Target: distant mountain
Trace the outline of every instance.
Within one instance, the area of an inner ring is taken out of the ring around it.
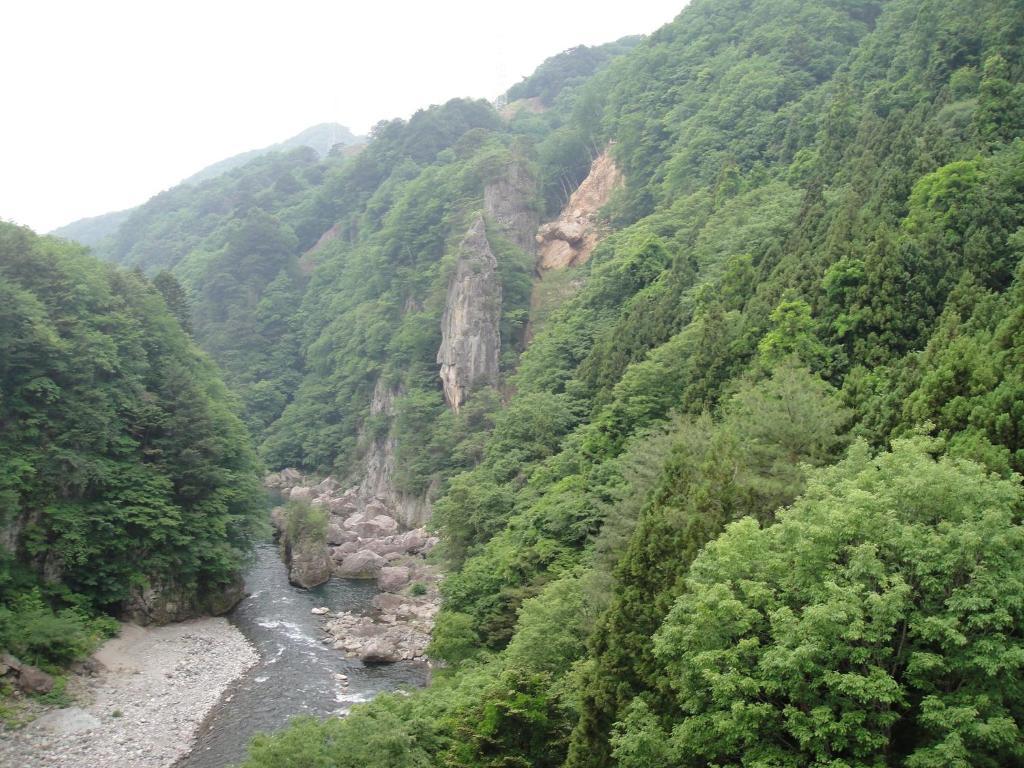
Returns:
[[[366,138],[354,135],[348,128],[337,123],[322,123],[311,127],[284,141],[265,147],[244,152],[211,164],[185,179],[180,183],[192,185],[217,177],[271,152],[285,152],[302,147],[311,147],[322,160],[337,145],[348,147],[362,145]],[[54,230],[50,234],[95,248],[105,239],[115,234],[120,227],[137,208],[133,208],[77,220]]]
[[[311,127],[284,141],[270,146],[241,153],[210,165],[182,181],[186,184],[194,184],[215,177],[235,168],[239,167],[260,156],[275,151],[287,151],[301,147],[312,147],[321,158],[325,157],[335,145],[348,146],[363,143],[366,139],[355,135],[347,128],[337,123],[323,123]]]
[[[135,209],[127,209],[120,211],[112,212],[77,220],[54,230],[49,234],[65,239],[74,241],[92,248],[96,247],[102,240],[114,234],[124,221],[128,219],[131,214]]]

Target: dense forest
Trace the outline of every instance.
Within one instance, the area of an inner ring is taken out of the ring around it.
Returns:
[[[648,37],[563,52],[507,92],[504,109],[462,98],[378,125],[360,151],[269,153],[210,180],[171,189],[131,213],[96,252],[133,272],[100,266],[71,246],[11,228],[4,237],[4,332],[31,344],[4,344],[0,493],[42,513],[28,553],[68,552],[67,594],[30,593],[95,612],[125,599],[132,569],[115,555],[105,591],[69,566],[101,544],[74,526],[94,503],[158,540],[144,574],[172,567],[192,585],[227,580],[252,524],[244,509],[255,462],[229,397],[188,334],[219,364],[267,469],[292,466],[357,482],[390,451],[393,493],[430,509],[447,575],[429,654],[438,664],[429,688],[406,695],[383,695],[341,719],[304,719],[254,742],[246,767],[559,766],[1024,766],[1024,488],[1024,2],[1011,0],[693,0],[675,20]],[[556,218],[598,158],[609,157],[624,179],[600,214],[603,239],[586,262],[542,271],[532,253],[538,223]],[[471,285],[493,314],[478,336],[489,361],[469,383],[446,379],[455,305]],[[212,442],[200,461],[175,442],[179,418]],[[90,276],[91,293],[62,301],[69,270]],[[216,541],[182,520],[211,504],[203,521],[231,534]],[[30,278],[16,269],[28,257],[49,267]],[[6,595],[37,577],[11,573]],[[190,471],[212,472],[216,482],[197,484]],[[81,354],[96,368],[66,365]]]
[[[239,572],[262,525],[263,504],[256,457],[235,405],[211,360],[196,348],[171,312],[159,290],[142,275],[102,264],[80,247],[4,223],[0,228],[0,525],[6,545],[0,551],[0,646],[27,662],[60,665],[81,656],[112,627],[106,616],[127,614],[143,622],[185,618],[199,612],[227,610],[240,594]]]

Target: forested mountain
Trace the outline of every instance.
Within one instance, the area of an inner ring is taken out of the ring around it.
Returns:
[[[307,384],[264,445],[271,462],[329,467],[354,433],[333,393],[357,393],[353,352],[379,367],[423,361],[422,394],[397,405],[399,466],[431,468],[438,489],[433,515],[451,569],[431,653],[448,664],[428,690],[408,697],[382,697],[342,721],[306,722],[256,744],[248,765],[651,766],[700,765],[1013,765],[1024,760],[1018,675],[1022,642],[1021,414],[1022,58],[1024,6],[1017,2],[767,2],[696,0],[680,17],[587,81],[557,95],[545,113],[519,112],[504,129],[536,178],[541,212],[552,217],[599,150],[607,145],[626,183],[603,212],[612,230],[585,265],[570,269],[573,286],[499,380],[500,407],[487,413],[472,455],[451,438],[416,448],[416,436],[443,434],[412,419],[412,405],[441,410],[436,374],[426,364],[439,339],[424,321],[419,359],[375,343],[386,288],[336,331],[306,336]],[[361,275],[408,274],[385,306],[429,307],[420,244],[432,220],[413,217],[446,194],[426,196],[400,220],[417,224],[407,235],[387,221],[404,182],[414,191],[416,169],[386,182],[373,218],[348,219],[334,258],[355,265],[374,253],[384,258]],[[305,317],[317,315],[311,296],[354,292],[340,271],[315,273]],[[356,247],[380,221],[393,237],[372,251]],[[473,465],[455,475],[451,455]]]
[[[0,528],[0,646],[31,662],[67,662],[89,647],[92,635],[104,626],[94,616],[128,614],[142,622],[180,619],[203,612],[227,610],[240,596],[239,570],[246,560],[263,508],[256,455],[213,364],[190,341],[154,286],[138,274],[103,264],[77,246],[4,223],[0,228]]]
[[[131,215],[100,254],[161,277],[160,290],[237,388],[269,469],[291,466],[348,480],[411,525],[431,515],[448,573],[430,655],[443,664],[429,688],[408,696],[381,696],[342,720],[304,721],[254,744],[248,766],[883,766],[1024,765],[1024,696],[1018,683],[1024,651],[1024,535],[1020,474],[1024,469],[1024,3],[1015,0],[694,0],[675,21],[643,40],[555,55],[507,96],[537,103],[499,115],[488,103],[458,99],[376,127],[363,152],[320,160],[309,152],[267,155],[211,181],[166,192]],[[553,238],[562,257],[537,262],[534,235]]]

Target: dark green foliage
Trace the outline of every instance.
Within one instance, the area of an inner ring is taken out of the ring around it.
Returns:
[[[192,334],[192,321],[190,304],[186,294],[180,283],[171,272],[164,270],[157,274],[153,279],[153,285],[163,298],[168,309],[178,322],[186,333]]]
[[[544,103],[550,105],[559,94],[566,88],[579,85],[608,63],[611,58],[626,53],[635,47],[643,38],[637,36],[623,38],[617,41],[596,47],[578,46],[546,59],[533,73],[509,89],[506,95],[510,101],[528,98],[538,98]]]
[[[100,264],[74,247],[7,224],[0,228],[0,505],[3,527],[17,532],[15,549],[0,564],[0,597],[6,602],[38,582],[46,598],[92,610],[116,611],[130,593],[149,582],[175,585],[187,595],[213,590],[234,579],[248,551],[262,504],[257,478],[258,467],[245,431],[212,364],[191,343],[161,297],[143,277]]]

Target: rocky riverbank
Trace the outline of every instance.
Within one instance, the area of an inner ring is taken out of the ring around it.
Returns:
[[[0,731],[0,765],[40,768],[95,768],[102,765],[123,768],[167,768],[190,750],[197,728],[231,682],[257,661],[258,655],[241,633],[224,618],[205,618],[160,627],[144,628],[126,623],[120,636],[105,643],[82,672],[71,677],[67,688],[77,705],[40,712],[38,717],[21,729]]]
[[[440,571],[425,559],[437,541],[423,527],[401,532],[399,522],[391,515],[384,499],[362,497],[357,488],[342,489],[332,477],[317,481],[302,476],[297,470],[287,469],[269,476],[265,484],[280,491],[285,499],[321,508],[328,513],[325,541],[312,548],[307,540],[298,547],[287,541],[287,510],[281,506],[273,511],[272,519],[283,540],[292,583],[303,587],[324,582],[333,575],[341,578],[374,579],[380,591],[369,613],[361,614],[345,611],[332,614],[324,610],[325,644],[368,663],[389,663],[408,660],[424,660],[434,620],[440,605]]]

